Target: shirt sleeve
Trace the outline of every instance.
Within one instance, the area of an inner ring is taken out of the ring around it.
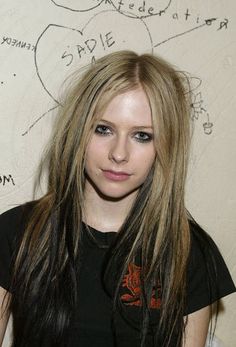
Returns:
[[[20,205],[9,210],[5,212],[0,215],[0,286],[9,291],[11,279],[12,274],[14,257],[17,251],[17,238],[21,235],[24,228],[23,225],[23,212],[25,211],[24,207],[27,205]]]
[[[188,269],[187,274],[186,313],[185,314],[187,315],[211,304],[223,297],[236,291],[235,286],[224,260],[218,248],[210,236],[197,225],[191,227],[191,243]]]
[[[14,208],[8,211],[7,211],[0,215],[0,286],[7,290],[9,289],[10,279],[11,268],[11,264],[13,252],[13,235],[11,227],[12,223],[12,218],[15,219],[16,212]]]

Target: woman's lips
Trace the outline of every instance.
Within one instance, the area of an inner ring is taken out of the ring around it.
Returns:
[[[110,170],[103,170],[103,173],[106,178],[113,181],[122,181],[127,180],[130,176],[130,174],[123,172],[118,172]]]

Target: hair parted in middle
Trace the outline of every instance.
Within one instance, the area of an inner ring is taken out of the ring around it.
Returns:
[[[189,251],[189,232],[188,213],[185,207],[184,198],[189,153],[190,133],[190,105],[186,86],[186,77],[161,58],[150,54],[139,55],[131,51],[117,51],[101,58],[85,69],[74,74],[73,79],[60,108],[52,138],[46,156],[49,176],[47,193],[36,202],[16,259],[15,268],[15,283],[20,283],[19,279],[24,279],[19,291],[22,302],[33,303],[35,293],[39,293],[43,306],[48,308],[42,313],[41,328],[54,325],[54,341],[59,341],[67,327],[71,316],[71,308],[75,307],[77,289],[76,274],[79,269],[77,258],[80,253],[81,230],[84,198],[86,149],[98,121],[111,100],[116,96],[130,90],[141,88],[146,93],[151,111],[154,132],[155,160],[146,180],[140,189],[129,213],[118,233],[114,246],[109,252],[109,260],[104,278],[115,264],[114,312],[121,305],[119,292],[122,281],[130,263],[134,260],[141,251],[141,301],[143,305],[143,316],[141,334],[141,346],[144,346],[149,324],[149,305],[154,287],[160,282],[162,292],[160,312],[160,323],[157,329],[159,335],[165,335],[165,347],[169,344],[174,336],[179,338],[176,346],[180,346],[184,327],[183,317],[185,296],[186,270]],[[35,330],[40,315],[39,306],[29,316],[30,320],[36,319]],[[49,313],[56,312],[56,304],[58,308],[57,319]],[[13,308],[17,311],[21,309],[19,301]],[[67,300],[62,306],[57,303],[63,300]],[[29,250],[25,255],[26,245]],[[71,283],[69,288],[64,283]],[[33,334],[33,329],[27,333]]]
[[[65,96],[54,135],[53,145],[50,152],[53,153],[52,160],[58,157],[59,169],[63,174],[60,182],[64,182],[64,174],[66,173],[66,180],[80,182],[82,177],[84,183],[84,162],[87,145],[97,121],[111,100],[116,96],[129,90],[141,87],[147,95],[150,105],[154,130],[154,138],[157,155],[154,167],[160,176],[155,194],[163,189],[167,178],[172,181],[174,173],[178,178],[182,176],[182,182],[185,183],[186,171],[186,158],[189,148],[189,105],[185,88],[186,76],[176,71],[167,63],[159,57],[147,54],[139,56],[135,53],[130,51],[118,51],[101,58],[91,65],[87,71],[77,80],[76,74],[72,75],[71,86]],[[53,172],[50,181],[61,176],[57,172]],[[68,170],[62,170],[61,164],[67,169],[69,163],[73,163]],[[179,189],[183,189],[184,184],[180,184]]]

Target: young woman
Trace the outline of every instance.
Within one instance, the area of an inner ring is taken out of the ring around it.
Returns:
[[[106,56],[98,60],[77,78],[65,97],[46,159],[49,175],[47,194],[38,200],[14,208],[2,214],[0,220],[1,247],[0,252],[0,278],[2,305],[1,331],[3,337],[9,313],[13,314],[13,347],[37,346],[102,347],[169,346],[204,347],[212,310],[210,304],[236,290],[224,262],[217,248],[209,236],[192,219],[185,207],[184,198],[190,135],[190,102],[185,88],[186,78],[160,58],[146,54],[139,56],[131,51],[120,51]]]

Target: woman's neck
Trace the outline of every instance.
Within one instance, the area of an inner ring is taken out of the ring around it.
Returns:
[[[109,199],[98,194],[90,184],[87,184],[85,188],[85,202],[84,206],[85,214],[83,217],[83,221],[87,224],[96,229],[105,232],[114,231],[118,231],[128,214],[132,206],[134,200],[137,194],[136,191],[129,195],[121,199]]]

